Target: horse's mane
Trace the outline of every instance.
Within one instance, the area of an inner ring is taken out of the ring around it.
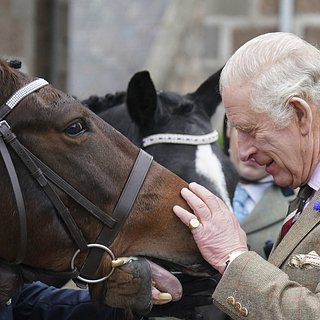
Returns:
[[[126,97],[126,92],[124,91],[119,91],[121,92],[109,93],[102,97],[96,96],[98,95],[93,95],[86,99],[81,102],[86,105],[87,105],[89,109],[93,111],[94,113],[98,114],[108,109],[119,105],[125,103]]]

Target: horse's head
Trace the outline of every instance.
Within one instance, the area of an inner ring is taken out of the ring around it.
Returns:
[[[139,127],[141,139],[152,134],[163,133],[170,133],[196,135],[206,134],[212,131],[210,120],[216,109],[221,101],[221,97],[218,90],[219,80],[221,69],[205,81],[195,92],[183,95],[172,92],[164,91],[156,91],[155,87],[148,71],[142,71],[135,74],[131,79],[128,85],[126,102],[129,114],[134,123]]]
[[[108,94],[104,98],[92,97],[85,101],[90,107],[95,109],[101,117],[112,125],[137,145],[143,147],[148,153],[152,154],[155,160],[184,179],[189,182],[194,181],[203,185],[220,197],[229,205],[238,179],[236,171],[228,158],[222,151],[217,142],[217,132],[212,129],[211,119],[221,101],[221,97],[218,90],[221,69],[202,83],[194,92],[183,95],[177,93],[165,91],[157,91],[148,71],[143,71],[136,73],[129,82],[125,99],[123,92],[121,101],[115,97],[111,99],[112,95]]]
[[[88,256],[87,244],[96,244],[97,238],[102,246],[101,254],[105,251],[89,278],[103,278],[112,271],[111,276],[104,282],[90,285],[92,298],[114,306],[145,312],[152,306],[150,292],[152,276],[149,265],[143,259],[112,269],[112,259],[121,256],[136,256],[165,261],[191,274],[204,276],[215,272],[204,262],[189,231],[172,212],[173,205],[187,206],[180,196],[180,190],[187,185],[183,180],[154,161],[146,160],[148,164],[136,165],[139,149],[117,131],[72,97],[47,84],[10,67],[7,63],[0,60],[0,118],[0,149],[3,160],[0,164],[0,204],[2,220],[0,227],[0,256],[2,260],[25,266],[59,272],[70,270],[71,265],[80,270]],[[146,176],[140,189],[133,189],[133,194],[138,193],[131,207],[125,200],[118,202],[123,190],[129,176],[140,176],[139,169]],[[123,219],[122,212],[114,216],[116,206],[126,209],[128,216]],[[138,173],[132,169],[137,166]]]

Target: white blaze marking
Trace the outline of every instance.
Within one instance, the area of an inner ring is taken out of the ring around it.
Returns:
[[[216,189],[220,194],[222,198],[229,208],[232,210],[230,199],[227,190],[225,178],[222,169],[221,163],[215,154],[212,152],[211,145],[207,144],[208,145],[199,145],[196,151],[195,168],[197,173],[204,176],[208,178],[216,188]]]

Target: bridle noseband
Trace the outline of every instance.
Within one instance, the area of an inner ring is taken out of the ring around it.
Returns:
[[[20,186],[14,165],[8,150],[7,145],[16,153],[46,194],[64,222],[71,236],[78,248],[71,261],[71,271],[65,271],[66,278],[73,278],[78,277],[81,281],[93,283],[104,281],[111,275],[114,269],[113,267],[108,275],[99,279],[92,279],[99,265],[102,254],[101,250],[107,252],[114,261],[115,257],[109,247],[115,238],[124,224],[130,212],[151,165],[152,161],[152,156],[140,149],[139,153],[116,206],[111,216],[108,215],[91,202],[40,160],[19,141],[11,129],[5,118],[20,101],[26,96],[49,84],[45,79],[36,79],[14,93],[8,101],[0,107],[0,151],[10,178],[13,191],[18,212],[20,235],[20,250],[13,264],[21,264],[25,258],[27,250],[27,233],[26,214],[24,202]],[[103,227],[101,232],[94,244],[87,244],[80,229],[79,229],[70,212],[53,188],[54,185],[66,193],[90,213],[103,223]],[[86,251],[92,247],[82,269],[88,276],[90,280],[80,276],[80,272],[74,265],[74,260],[80,251]],[[56,274],[52,272],[48,272],[44,270],[37,270],[37,274],[45,274],[46,278],[51,277],[55,278]],[[32,273],[27,266],[27,273]]]

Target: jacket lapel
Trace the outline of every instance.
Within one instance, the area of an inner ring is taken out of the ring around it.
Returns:
[[[320,199],[320,192],[318,191],[313,197],[307,207],[302,213],[298,220],[294,223],[290,230],[283,239],[280,243],[276,243],[273,250],[270,255],[268,261],[276,266],[280,267],[282,264],[289,256],[296,247],[316,225],[320,223],[320,212],[313,209],[314,202]]]
[[[274,224],[279,223],[279,218],[281,221],[285,218],[286,212],[289,202],[293,198],[291,197],[278,196],[281,191],[278,187],[270,186],[266,191],[266,193],[258,203],[246,220],[241,224],[242,228],[246,231],[247,234],[251,234],[268,227]],[[285,204],[283,201],[287,199],[288,200]],[[261,214],[262,211],[265,214]]]

